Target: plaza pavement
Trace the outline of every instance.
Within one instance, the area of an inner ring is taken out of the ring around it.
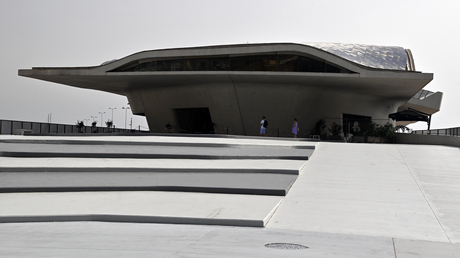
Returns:
[[[460,149],[446,146],[334,143],[265,138],[173,137],[148,136],[136,137],[82,137],[0,136],[0,222],[0,256],[13,257],[267,257],[460,257]],[[127,160],[116,155],[133,152],[132,146],[148,146],[151,157],[132,156]],[[115,156],[90,158],[85,153],[104,153],[104,147]],[[289,244],[297,244],[305,249],[288,250]],[[66,157],[53,157],[48,153],[66,153]],[[283,243],[276,248],[265,247],[271,243]],[[155,154],[169,154],[159,158]],[[187,152],[175,151],[186,148]]]

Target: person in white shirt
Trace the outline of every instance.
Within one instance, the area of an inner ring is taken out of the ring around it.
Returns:
[[[265,116],[261,117],[263,118],[260,123],[261,127],[260,128],[260,136],[265,136],[266,127],[264,127],[265,120]]]

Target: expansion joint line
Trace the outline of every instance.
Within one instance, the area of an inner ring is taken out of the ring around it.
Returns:
[[[397,258],[397,255],[395,242],[395,238],[392,238],[393,247],[394,251],[394,254],[395,258]]]
[[[246,134],[246,133],[243,119],[240,106],[238,95],[237,93],[235,84],[231,76],[232,75],[228,75],[230,80],[231,80],[233,85],[235,96],[237,102],[238,108],[238,110],[240,117],[243,129],[243,132],[245,136]]]
[[[443,226],[435,212],[433,208],[430,204],[427,198],[420,185],[416,179],[413,172],[409,166],[408,165],[404,157],[398,147],[396,145],[396,148],[398,151],[403,161],[410,173],[414,181],[419,189],[425,200],[432,212],[441,228],[445,234],[450,243],[452,243],[452,242],[445,230]]]

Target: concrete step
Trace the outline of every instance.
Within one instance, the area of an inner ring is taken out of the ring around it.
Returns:
[[[318,141],[307,141],[299,139],[288,138],[253,137],[245,139],[222,138],[208,137],[181,137],[143,136],[125,136],[121,137],[105,136],[54,136],[30,136],[12,137],[0,135],[0,143],[29,144],[53,144],[76,145],[127,145],[150,146],[190,147],[235,148],[265,148],[288,149],[314,149]]]
[[[312,153],[313,149],[260,148],[254,147],[227,148],[221,147],[201,147],[179,146],[138,145],[137,143],[131,143],[131,145],[115,145],[111,142],[106,142],[103,144],[71,144],[71,145],[53,142],[49,143],[33,142],[31,141],[18,143],[4,142],[0,142],[0,156],[7,157],[67,157],[90,158],[127,158],[150,159],[275,159],[298,160],[307,160]]]
[[[218,173],[214,172],[210,173],[144,172],[92,172],[0,172],[0,193],[25,192],[67,192],[90,191],[164,191],[187,192],[263,195],[285,196],[297,177],[297,175],[253,173]]]
[[[246,138],[242,139],[191,137],[110,137],[106,136],[88,137],[46,137],[36,136],[0,137],[0,214],[0,222],[94,221],[191,224],[264,227],[274,213],[304,167],[316,144],[311,142]]]
[[[271,217],[283,199],[278,196],[239,195],[195,193],[159,192],[68,192],[64,193],[6,193],[0,194],[0,223],[37,222],[84,221],[124,222],[145,223],[190,224],[236,226],[257,227],[264,227]]]
[[[206,173],[214,172],[223,173],[257,173],[280,174],[287,174],[298,175],[301,168],[305,165],[305,161],[293,160],[244,160],[210,160],[188,159],[119,159],[93,158],[20,158],[0,157],[0,172],[178,172],[183,173],[187,172]]]

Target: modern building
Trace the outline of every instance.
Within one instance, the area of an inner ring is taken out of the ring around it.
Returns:
[[[344,133],[351,133],[356,124],[372,121],[383,124],[397,120],[397,124],[406,125],[415,121],[429,121],[430,116],[440,110],[442,94],[422,90],[433,78],[433,74],[416,71],[411,51],[401,47],[327,43],[269,43],[265,44],[242,44],[155,50],[139,52],[123,58],[106,62],[99,66],[89,67],[36,68],[20,70],[18,75],[77,87],[104,91],[127,96],[134,115],[146,116],[151,132],[167,132],[173,128],[174,132],[205,133],[225,133],[243,135],[258,135],[261,117],[265,116],[269,122],[268,136],[288,136],[294,117],[299,121],[301,136],[312,134],[318,120],[325,119],[327,127],[333,123],[342,124]]]

